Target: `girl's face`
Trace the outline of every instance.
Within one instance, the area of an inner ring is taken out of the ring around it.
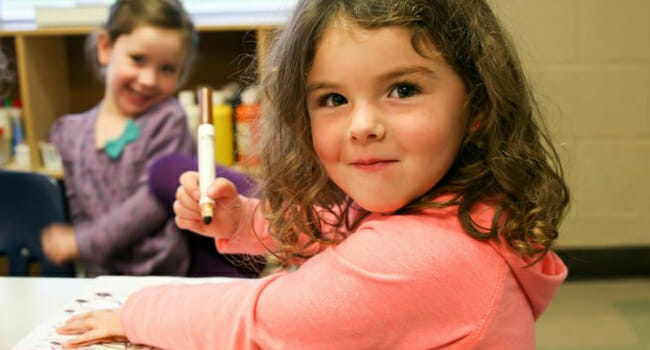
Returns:
[[[308,94],[307,101],[314,147],[330,178],[361,207],[372,212],[389,213],[397,210],[428,191],[444,176],[454,161],[467,128],[468,114],[465,107],[466,91],[462,80],[437,52],[432,44],[424,53],[429,57],[424,57],[416,52],[411,43],[411,30],[394,26],[368,30],[346,21],[334,21],[325,31],[316,49],[314,61],[307,78]]]
[[[106,33],[101,34],[98,39],[98,57],[101,64],[106,66],[106,91],[105,102],[111,105],[115,111],[125,116],[134,116],[171,95],[175,91],[185,57],[185,51],[182,34],[179,30],[165,29],[152,26],[139,26],[130,33],[121,35],[112,44]]]

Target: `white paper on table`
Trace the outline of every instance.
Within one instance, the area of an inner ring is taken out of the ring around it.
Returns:
[[[61,349],[60,344],[76,336],[66,336],[57,334],[56,328],[64,324],[67,319],[74,315],[91,311],[121,307],[131,293],[147,286],[167,284],[185,284],[222,283],[237,280],[233,278],[218,277],[200,278],[168,277],[155,276],[101,276],[94,279],[76,295],[72,296],[70,301],[60,309],[45,322],[33,330],[17,344],[11,350],[54,350]],[[116,342],[93,345],[79,348],[83,350],[120,349],[153,349],[149,347],[134,345],[127,342]]]

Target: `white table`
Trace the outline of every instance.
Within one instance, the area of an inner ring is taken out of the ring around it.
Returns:
[[[0,349],[9,349],[16,344],[33,329],[45,321],[55,312],[62,307],[92,279],[74,278],[51,278],[29,277],[0,277]]]
[[[124,276],[103,276],[96,278],[57,278],[35,277],[0,277],[0,350],[10,349],[18,343],[33,330],[48,320],[81,293],[89,289],[119,291],[127,295],[136,290],[151,285],[185,283],[193,284],[200,283],[223,283],[237,279],[222,277],[190,278],[159,276],[146,276],[142,277]]]

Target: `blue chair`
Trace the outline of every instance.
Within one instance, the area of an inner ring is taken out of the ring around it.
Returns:
[[[67,222],[65,203],[65,196],[61,186],[54,177],[37,173],[9,171],[0,170],[0,254],[7,255],[9,262],[9,276],[27,276],[29,263],[34,262],[39,263],[42,276],[74,276],[74,268],[72,264],[58,266],[49,261],[42,252],[40,241],[40,235],[42,230],[51,223],[63,223]]]

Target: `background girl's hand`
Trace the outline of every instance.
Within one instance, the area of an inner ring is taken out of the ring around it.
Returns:
[[[61,264],[76,259],[78,256],[78,249],[73,228],[71,225],[53,224],[44,229],[41,235],[41,245],[44,253],[50,261],[56,264]]]
[[[64,348],[71,348],[103,342],[127,341],[126,334],[122,326],[120,308],[113,310],[103,310],[91,312],[74,316],[67,320],[65,324],[57,329],[57,333],[64,335],[79,335],[79,337],[74,338],[63,344]]]
[[[173,206],[174,212],[176,216],[175,221],[179,228],[190,230],[206,236],[217,238],[229,238],[237,229],[241,215],[241,202],[234,184],[225,178],[217,178],[210,186],[207,195],[215,201],[213,218],[210,224],[205,224],[200,212],[199,201],[200,196],[199,185],[199,177],[198,173],[194,171],[182,173],[180,180],[180,185],[176,193],[176,200]]]

